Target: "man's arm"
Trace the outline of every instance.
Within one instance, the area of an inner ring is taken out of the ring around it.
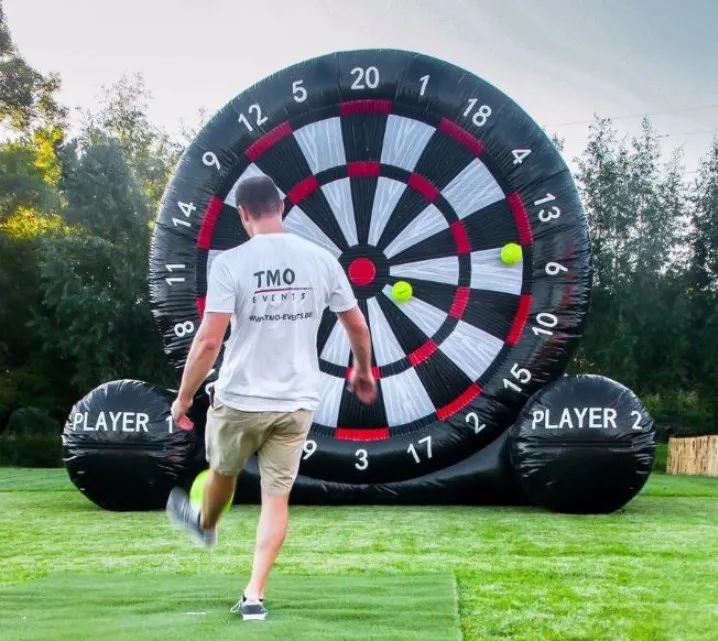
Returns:
[[[184,370],[178,397],[182,402],[190,403],[199,389],[202,383],[207,377],[217,358],[231,317],[230,313],[207,312],[204,316],[202,322],[190,348]]]
[[[356,369],[363,373],[367,373],[371,371],[371,341],[369,328],[365,318],[358,306],[356,306],[347,311],[336,313],[348,336],[354,357],[353,361]]]

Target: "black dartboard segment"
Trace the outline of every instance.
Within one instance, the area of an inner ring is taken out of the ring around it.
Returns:
[[[285,200],[285,227],[330,251],[344,267],[372,329],[374,370],[380,384],[377,404],[365,407],[345,390],[352,363],[348,338],[331,313],[324,316],[316,341],[324,399],[316,413],[300,471],[307,477],[350,483],[382,483],[414,478],[457,463],[489,444],[512,423],[525,400],[544,384],[562,374],[584,326],[590,289],[590,259],[587,227],[573,182],[559,154],[537,125],[505,95],[481,79],[439,60],[399,50],[348,51],[311,60],[281,71],[239,95],[216,115],[188,148],[164,197],[155,232],[150,276],[155,314],[163,331],[167,354],[181,368],[202,316],[209,270],[216,255],[247,240],[233,204],[237,181],[259,173],[273,177]],[[507,242],[522,246],[523,260],[508,266],[499,257]],[[414,296],[407,302],[395,302],[390,289],[399,280],[410,282]]]

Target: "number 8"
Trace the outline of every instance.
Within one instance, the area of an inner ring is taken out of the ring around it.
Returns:
[[[174,327],[174,332],[177,337],[182,338],[194,331],[195,327],[194,323],[188,320],[182,323],[177,323]]]

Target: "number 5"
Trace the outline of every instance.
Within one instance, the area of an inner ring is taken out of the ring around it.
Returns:
[[[524,384],[528,383],[531,379],[531,375],[530,371],[524,368],[519,368],[518,364],[514,363],[511,369],[511,373],[520,383]]]
[[[308,95],[306,90],[303,86],[303,80],[298,80],[293,83],[292,88],[294,99],[296,102],[300,103],[305,101]]]

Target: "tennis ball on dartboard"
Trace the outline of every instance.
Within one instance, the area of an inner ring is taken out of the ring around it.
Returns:
[[[207,478],[209,470],[204,470],[194,480],[190,489],[189,496],[191,505],[198,510],[201,508],[203,498],[204,488]],[[224,508],[224,512],[226,512],[231,508],[234,497],[234,493]]]
[[[391,293],[394,300],[398,302],[405,302],[409,301],[412,297],[413,293],[413,289],[410,283],[403,281],[397,281],[392,287]]]
[[[521,246],[515,243],[509,243],[504,245],[500,252],[501,261],[508,265],[514,265],[522,260],[522,250]]]

